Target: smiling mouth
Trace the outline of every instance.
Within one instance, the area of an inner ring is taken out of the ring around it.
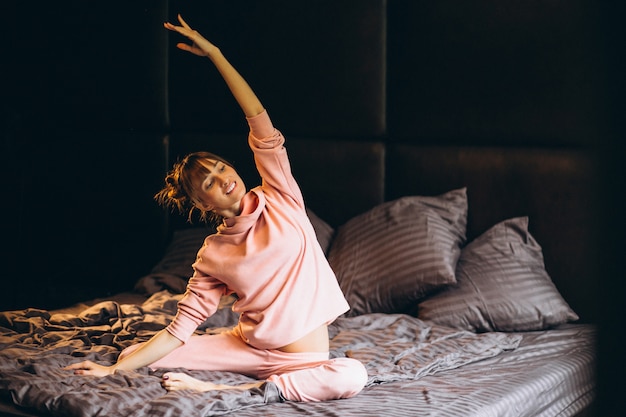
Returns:
[[[234,190],[236,186],[236,182],[234,180],[227,188],[225,194],[228,195]]]

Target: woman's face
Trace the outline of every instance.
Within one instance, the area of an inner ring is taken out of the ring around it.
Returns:
[[[240,203],[246,192],[245,185],[235,169],[221,161],[215,160],[206,160],[208,173],[205,178],[201,178],[194,186],[194,190],[196,195],[196,206],[200,209],[206,211],[213,211],[219,215],[228,218],[240,214]]]

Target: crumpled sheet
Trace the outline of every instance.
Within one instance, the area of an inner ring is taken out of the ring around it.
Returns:
[[[155,294],[142,305],[121,305],[112,301],[101,302],[77,314],[52,314],[48,311],[33,309],[0,313],[0,397],[22,407],[55,416],[177,416],[184,415],[205,416],[222,415],[246,408],[283,401],[277,388],[272,382],[248,391],[229,390],[201,393],[188,390],[168,393],[160,384],[160,376],[171,369],[151,370],[147,367],[131,372],[121,372],[106,377],[78,376],[62,369],[65,365],[87,359],[104,364],[114,363],[121,350],[135,343],[145,341],[168,324],[173,319],[180,296],[163,291]],[[478,334],[437,326],[407,315],[370,314],[349,318],[340,318],[330,326],[331,357],[347,356],[363,361],[368,371],[368,385],[415,379],[482,360],[516,348],[523,337],[518,334],[490,333]],[[236,324],[237,317],[226,305],[199,328],[198,333],[214,333]],[[198,378],[231,385],[251,382],[250,377],[228,372],[177,370]]]

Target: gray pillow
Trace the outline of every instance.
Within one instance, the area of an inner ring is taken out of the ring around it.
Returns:
[[[150,295],[165,289],[175,293],[182,293],[185,291],[188,279],[192,276],[193,272],[192,264],[195,262],[199,249],[202,247],[205,237],[216,232],[214,226],[207,226],[205,227],[195,227],[173,231],[172,239],[160,261],[154,266],[149,274],[141,278],[135,285],[135,290],[142,293]]]
[[[316,233],[317,239],[323,251],[327,256],[328,250],[332,241],[334,233],[334,229],[327,223],[318,216],[311,210],[307,207],[306,211],[309,218]]]
[[[520,217],[507,220],[497,224],[466,246],[462,251],[456,270],[458,283],[425,300],[419,304],[418,315],[420,319],[429,320],[441,325],[473,331],[525,331],[546,329],[565,322],[577,320],[578,317],[561,296],[544,267],[542,249],[528,231],[528,217]]]
[[[339,228],[329,251],[329,260],[351,309],[346,315],[351,316],[369,313],[391,313],[406,312],[421,298],[444,285],[455,283],[455,267],[466,235],[467,207],[466,189],[462,188],[437,196],[411,196],[384,203],[350,220]]]

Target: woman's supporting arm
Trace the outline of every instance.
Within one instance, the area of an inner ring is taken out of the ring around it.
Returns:
[[[165,330],[162,330],[139,348],[128,355],[120,359],[116,364],[109,366],[100,365],[90,361],[85,361],[69,365],[64,369],[73,370],[76,375],[88,375],[103,376],[115,373],[118,370],[134,370],[151,364],[162,358],[174,350],[182,345],[182,342]]]
[[[206,39],[198,32],[194,30],[178,15],[178,19],[181,25],[180,27],[167,22],[163,25],[168,29],[177,32],[186,37],[194,43],[190,45],[183,43],[178,43],[177,47],[182,50],[187,51],[196,55],[208,57],[214,64],[226,83],[234,97],[242,109],[246,117],[253,117],[263,112],[264,108],[259,99],[245,80],[224,56],[218,48]]]

